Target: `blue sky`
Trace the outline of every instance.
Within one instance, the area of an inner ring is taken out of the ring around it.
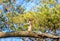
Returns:
[[[22,4],[22,7],[26,9],[26,11],[29,11],[32,7],[37,6],[37,3],[38,5],[40,1],[36,0],[33,0],[32,2],[32,0],[29,2],[22,0],[17,0],[16,3],[17,6]]]
[[[28,3],[27,0],[16,0],[16,4],[13,4],[15,8],[20,5],[21,5],[22,8],[26,9],[26,11],[28,11],[35,6],[37,6],[38,3],[39,5],[40,1],[36,0],[32,0],[34,1],[30,0]],[[0,6],[0,10],[3,10],[3,6],[1,4]]]
[[[8,38],[0,38],[0,41],[23,41],[23,40],[17,37],[12,37]]]

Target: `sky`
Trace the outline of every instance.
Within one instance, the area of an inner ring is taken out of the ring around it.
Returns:
[[[8,38],[0,38],[0,41],[24,41],[18,37],[10,37]]]
[[[41,1],[35,0],[32,1],[32,0],[31,1],[27,3],[26,0],[25,1],[23,0],[16,0],[16,2],[15,6],[18,6],[22,4],[22,8],[23,8],[27,9],[25,10],[28,11],[35,6],[39,6],[38,5],[40,2]],[[0,38],[0,41],[24,41],[18,37],[11,37],[9,38]],[[3,9],[2,7],[4,6],[0,5],[0,10],[4,10]],[[60,3],[60,0],[58,0],[58,3]],[[59,30],[58,32],[60,32]],[[41,5],[41,4],[40,3],[40,5]]]

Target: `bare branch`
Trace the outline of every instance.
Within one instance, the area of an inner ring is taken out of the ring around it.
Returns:
[[[10,32],[8,33],[0,32],[0,38],[13,37],[27,37],[40,38],[56,38],[54,39],[60,38],[60,36],[57,36],[46,33],[39,33],[39,34],[34,32],[22,31],[18,31],[14,32]]]

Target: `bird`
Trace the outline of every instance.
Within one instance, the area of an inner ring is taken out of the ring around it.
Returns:
[[[28,22],[28,32],[30,32],[32,28],[31,21],[30,19]]]

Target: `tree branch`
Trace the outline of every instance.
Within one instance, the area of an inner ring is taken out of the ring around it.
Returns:
[[[38,33],[25,31],[18,31],[14,32],[10,32],[8,33],[0,32],[0,38],[13,37],[27,37],[40,38],[60,38],[60,36],[57,36],[46,33]]]

